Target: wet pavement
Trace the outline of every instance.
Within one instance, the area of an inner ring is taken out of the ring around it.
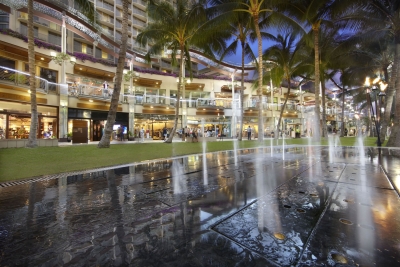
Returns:
[[[379,155],[377,150],[352,147],[289,147],[284,148],[245,149],[238,151],[236,160],[232,151],[205,154],[205,163],[202,154],[81,173],[61,174],[18,185],[0,188],[0,266],[400,266],[400,161],[390,156]]]

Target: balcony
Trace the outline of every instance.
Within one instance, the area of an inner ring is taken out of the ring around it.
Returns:
[[[109,27],[113,27],[114,25],[114,18],[109,16],[100,16],[99,20],[100,18],[100,21],[99,22]]]
[[[101,1],[97,1],[96,4],[96,8],[97,8],[101,11],[106,12],[108,14],[113,14],[114,12],[114,6],[106,2]]]
[[[133,103],[139,105],[155,106],[170,107],[175,107],[176,103],[176,99],[174,98],[167,97],[163,96],[151,95],[135,95],[129,90],[125,90],[124,95],[123,94],[125,103],[126,102]]]
[[[132,0],[133,4],[136,6],[144,9],[147,5],[147,2],[142,0]]]
[[[27,89],[25,90],[28,91],[30,87],[30,74],[20,71],[2,66],[0,66],[0,83],[5,85],[14,86],[17,88]],[[50,92],[48,91],[59,92],[59,85],[48,81],[35,75],[35,86],[38,93],[47,94]]]

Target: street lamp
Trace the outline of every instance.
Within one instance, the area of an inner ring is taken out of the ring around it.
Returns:
[[[383,99],[386,95],[385,90],[386,89],[388,85],[385,83],[379,78],[374,79],[371,85],[370,80],[370,78],[366,76],[365,85],[367,88],[367,101],[370,106],[371,112],[371,119],[374,123],[376,128],[377,136],[377,147],[381,147],[382,143],[380,139],[380,124],[381,112],[384,108],[382,107],[383,103]],[[374,97],[374,106],[372,103],[371,95],[372,96]],[[379,96],[379,102],[377,99]]]

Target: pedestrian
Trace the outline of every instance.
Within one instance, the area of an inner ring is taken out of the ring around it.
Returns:
[[[188,136],[189,138],[190,130],[186,125],[185,128],[185,135],[186,139]]]
[[[251,136],[252,130],[250,126],[249,125],[247,130],[248,140],[251,140]]]
[[[168,140],[167,139],[167,130],[165,126],[163,129],[163,133],[164,141]]]
[[[122,142],[121,134],[122,136],[122,131],[121,127],[118,127],[117,132],[117,140],[121,140]]]
[[[144,136],[145,132],[143,128],[143,126],[140,131],[141,142],[144,142]]]
[[[109,86],[107,82],[108,81],[104,81],[103,86],[103,93],[104,97],[107,97],[109,95],[108,92],[109,94],[108,90]]]
[[[197,132],[195,127],[194,129],[193,127],[193,130],[191,132],[192,141],[193,143],[195,139],[196,141],[197,143],[198,141],[198,140],[196,132]]]

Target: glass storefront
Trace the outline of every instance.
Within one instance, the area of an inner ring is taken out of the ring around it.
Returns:
[[[163,139],[162,133],[165,126],[170,133],[174,125],[174,115],[165,115],[143,114],[135,114],[134,135],[135,137],[139,137],[140,131],[142,127],[146,134],[146,138],[151,138],[155,140]],[[179,119],[178,125],[181,123]]]
[[[26,139],[29,137],[31,120],[30,108],[30,104],[26,104],[9,102],[0,101],[0,139]],[[44,106],[38,105],[38,123],[37,138],[58,138],[58,108],[56,107]]]

